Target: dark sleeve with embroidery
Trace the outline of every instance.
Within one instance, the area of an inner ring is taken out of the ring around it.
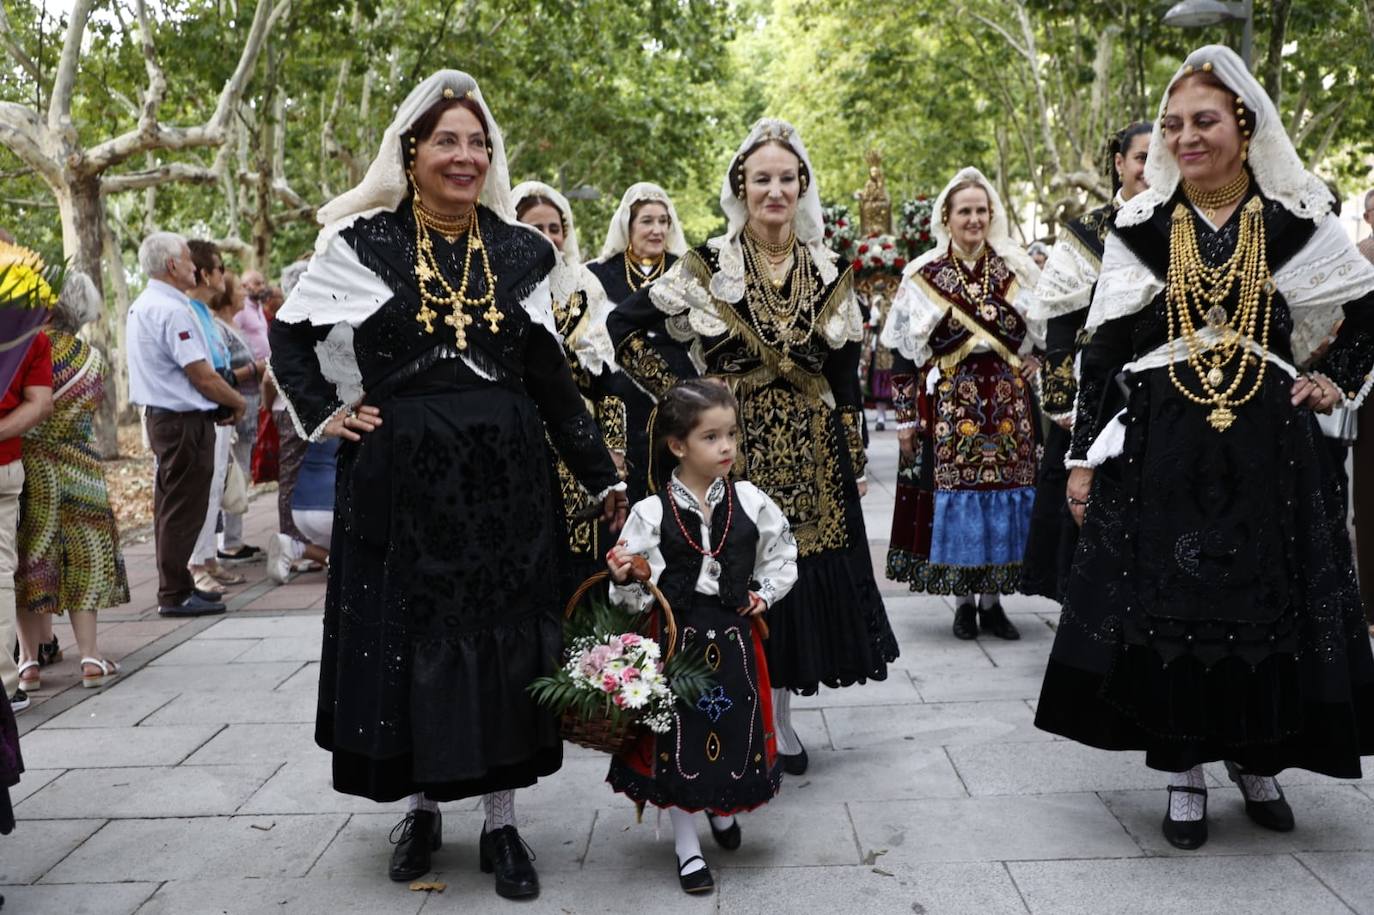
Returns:
[[[892,363],[890,379],[892,394],[892,402],[898,430],[914,428],[917,422],[916,396],[917,392],[916,383],[917,367],[913,361],[894,349],[892,353]]]
[[[837,410],[844,432],[852,466],[857,477],[863,477],[866,471],[867,458],[864,438],[865,434],[862,390],[858,373],[862,352],[861,341],[849,341],[839,348],[831,351],[822,368],[834,396]]]
[[[1334,341],[1321,358],[1315,361],[1311,368],[1324,374],[1339,386],[1348,398],[1356,398],[1369,381],[1371,372],[1374,368],[1374,292],[1344,306],[1344,319]]]
[[[1089,449],[1106,424],[1125,404],[1115,380],[1117,374],[1133,355],[1132,334],[1142,312],[1107,322],[1095,330],[1091,341],[1083,348],[1069,459],[1079,461],[1085,460]]]
[[[686,347],[671,337],[666,328],[666,317],[649,298],[650,287],[644,287],[617,306],[607,318],[607,328],[614,346],[617,363],[622,370],[654,398],[659,398],[679,380],[698,376]]]
[[[1081,309],[1071,313],[1057,316],[1048,320],[1046,334],[1045,365],[1042,371],[1042,406],[1046,413],[1057,416],[1073,413],[1077,387],[1074,375],[1074,364],[1077,337],[1085,322],[1088,309]]]
[[[538,409],[552,442],[568,468],[589,493],[598,494],[618,482],[619,478],[600,431],[586,408],[560,345],[544,328],[535,325],[528,335],[525,352],[525,384]]]
[[[591,391],[589,398],[592,402],[597,423],[601,430],[607,449],[624,453],[628,450],[627,431],[627,410],[625,402],[613,384],[616,373],[611,367],[605,366],[600,373],[591,377]]]
[[[323,375],[315,347],[327,337],[332,326],[315,326],[307,320],[296,323],[275,320],[269,325],[270,368],[277,387],[287,402],[303,437],[309,437],[345,406],[339,398],[336,386]]]

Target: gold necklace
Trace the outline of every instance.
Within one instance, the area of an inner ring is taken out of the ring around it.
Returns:
[[[1189,201],[1214,223],[1217,212],[1233,205],[1239,201],[1249,189],[1250,179],[1248,171],[1243,168],[1236,177],[1222,186],[1210,191],[1202,189],[1186,180],[1182,182],[1185,195]]]
[[[1236,250],[1220,267],[1209,267],[1199,253],[1192,214],[1180,203],[1173,212],[1170,245],[1170,261],[1166,281],[1166,307],[1170,353],[1169,378],[1177,390],[1191,402],[1212,407],[1207,420],[1218,433],[1227,430],[1236,419],[1235,409],[1250,401],[1262,387],[1269,344],[1274,286],[1268,267],[1262,202],[1255,196],[1243,208]],[[1174,341],[1181,336],[1187,350],[1186,362],[1198,379],[1202,393],[1193,393],[1179,378],[1173,354]],[[1210,345],[1200,337],[1194,312],[1218,339]],[[1238,395],[1251,365],[1257,370],[1247,393]],[[1235,291],[1237,304],[1234,313],[1228,315],[1224,303]],[[1261,352],[1258,357],[1251,351],[1258,339]],[[1228,371],[1233,372],[1229,385],[1226,381]]]
[[[977,309],[992,291],[991,274],[991,261],[988,246],[984,243],[981,254],[971,270],[966,269],[958,253],[951,246],[951,258],[954,262],[955,269],[966,303]],[[983,267],[983,278],[981,283],[967,281],[965,274],[975,275],[980,261]]]
[[[791,355],[791,347],[804,345],[814,334],[817,319],[816,302],[818,289],[815,278],[809,268],[809,255],[805,247],[797,246],[790,290],[785,298],[767,271],[766,260],[756,248],[753,237],[746,237],[742,246],[746,269],[746,300],[753,324],[760,338],[768,347],[780,351],[779,371],[785,375],[796,367]],[[804,313],[806,318],[805,327],[801,326]]]
[[[421,305],[415,319],[423,324],[426,332],[433,334],[433,321],[438,315],[438,309],[448,309],[452,312],[444,318],[444,323],[454,328],[457,348],[464,351],[467,347],[466,329],[474,320],[464,309],[488,307],[481,317],[487,321],[492,334],[499,332],[499,323],[505,317],[495,304],[496,278],[492,272],[488,252],[482,241],[475,207],[462,217],[450,219],[439,216],[423,205],[416,187],[414,198],[413,212],[416,222],[417,276]],[[434,254],[432,232],[437,232],[453,243],[466,232],[467,242],[463,258],[463,275],[456,291],[449,283],[438,265]],[[471,262],[475,252],[481,259],[485,292],[480,298],[472,298],[469,291],[472,278]]]
[[[769,266],[768,275],[775,289],[780,289],[785,282],[788,272],[788,261],[793,255],[796,244],[795,232],[790,230],[786,241],[779,243],[770,242],[763,238],[746,224],[744,231],[746,236],[752,244],[756,253],[762,254]]]
[[[647,258],[638,258],[635,253],[632,244],[626,248],[624,267],[627,284],[631,292],[636,292],[641,288],[652,283],[664,273],[666,259],[666,252],[659,255],[656,260]],[[652,267],[647,273],[643,273],[631,267],[632,260],[637,261],[646,267]]]
[[[566,338],[570,336],[582,311],[583,295],[581,291],[576,291],[562,304],[555,300],[553,304],[555,323],[559,330],[560,335]]]

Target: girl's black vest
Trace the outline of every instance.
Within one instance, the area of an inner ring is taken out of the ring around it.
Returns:
[[[721,565],[719,581],[721,602],[728,608],[737,609],[747,606],[759,534],[756,526],[744,511],[733,484],[729,484],[729,496],[717,505],[712,516],[711,530],[713,538],[719,538],[725,527],[729,506],[733,503],[733,515],[723,548],[715,558]],[[666,564],[657,584],[672,607],[686,607],[691,603],[703,556],[688,543],[674,515],[668,486],[659,492],[663,515],[660,527],[660,548]],[[715,539],[709,546],[700,543],[702,517],[694,510],[677,506],[677,511],[692,540],[709,551],[716,546]]]

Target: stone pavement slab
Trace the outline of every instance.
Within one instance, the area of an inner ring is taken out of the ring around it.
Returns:
[[[21,748],[25,764],[38,768],[101,768],[131,766],[176,766],[216,735],[219,729],[217,725],[187,725],[113,728],[42,728],[26,735]]]
[[[144,719],[145,723],[159,725],[177,725],[203,723],[233,724],[242,723],[271,723],[294,722],[313,725],[316,711],[316,696],[312,693],[298,690],[284,691],[265,690],[248,693],[227,693],[195,692],[179,695],[167,701]]]
[[[314,743],[313,729],[296,724],[274,723],[270,724],[234,724],[225,726],[184,761],[183,765],[229,765],[267,763],[283,763],[313,756],[328,758]]]
[[[101,819],[44,819],[23,822],[22,833],[17,832],[8,837],[0,837],[0,885],[33,883],[38,880],[81,845],[106,822]],[[13,841],[16,836],[22,836],[22,841]],[[22,911],[16,907],[13,911]]]
[[[1350,910],[1299,862],[1286,855],[1270,856],[1191,857],[1118,860],[1012,862],[1007,865],[1031,912],[1058,915],[1098,915],[1107,911],[1119,915],[1156,915],[1163,912],[1213,913],[1244,911],[1248,913],[1320,915],[1348,915]]]
[[[5,913],[60,913],[64,915],[128,915],[146,910],[141,908],[158,887],[155,883],[78,883],[56,886],[0,886],[0,896],[5,897]]]
[[[319,913],[375,913],[389,915],[415,915],[426,903],[426,893],[407,891],[406,885],[375,879],[373,875],[353,874],[326,878],[179,879],[163,882],[137,911],[138,915],[184,915],[201,912],[219,915],[256,915],[260,913]]]
[[[1033,713],[1025,703],[1012,700],[982,702],[922,704],[892,707],[826,708],[826,722],[834,747],[841,749],[910,745],[926,747],[996,742],[1045,741],[1055,738],[1033,726]]]
[[[859,801],[849,805],[858,839],[865,852],[886,850],[885,862],[912,863],[939,861],[1006,861],[1018,859],[1124,857],[1141,855],[1141,850],[1094,794],[1061,794],[1033,797],[978,798],[875,802]]]
[[[167,766],[69,770],[17,806],[15,815],[28,819],[97,817],[123,818],[208,816],[233,813],[276,771],[273,765],[246,766]]]
[[[116,820],[109,824],[42,878],[44,883],[150,881],[223,878],[226,874],[255,878],[303,876],[344,825],[345,817],[338,815],[168,818]]]
[[[1374,853],[1364,852],[1312,852],[1298,854],[1294,857],[1316,876],[1328,889],[1339,897],[1353,910],[1363,913],[1374,912],[1374,878]]]
[[[719,876],[721,901],[719,912],[730,915],[752,915],[763,912],[778,912],[780,900],[796,900],[806,911],[820,913],[924,913],[930,915],[1022,915],[1026,910],[1003,864],[930,863],[911,866],[890,865],[880,856],[875,864],[846,867],[789,867],[773,869],[724,868]]]
[[[1005,795],[1035,795],[1082,791],[1112,791],[1150,788],[1162,792],[1168,782],[1166,774],[1146,767],[1140,755],[1102,751],[1065,740],[1044,742],[1004,743],[949,747],[949,754],[960,777],[972,796]]]

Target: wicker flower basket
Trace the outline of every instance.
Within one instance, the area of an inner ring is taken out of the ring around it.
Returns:
[[[630,748],[641,735],[642,727],[635,713],[624,711],[618,716],[600,715],[586,719],[576,711],[568,710],[561,717],[560,733],[564,740],[591,749],[612,754],[618,754]],[[666,663],[672,656],[676,645],[677,627],[670,605],[660,590],[652,582],[644,581],[643,585],[649,589],[662,616],[663,623],[662,630],[667,638],[662,660]],[[583,582],[570,599],[565,609],[565,618],[571,618],[587,594],[609,579],[609,572],[598,572]],[[641,634],[649,635],[656,613],[645,613]]]

